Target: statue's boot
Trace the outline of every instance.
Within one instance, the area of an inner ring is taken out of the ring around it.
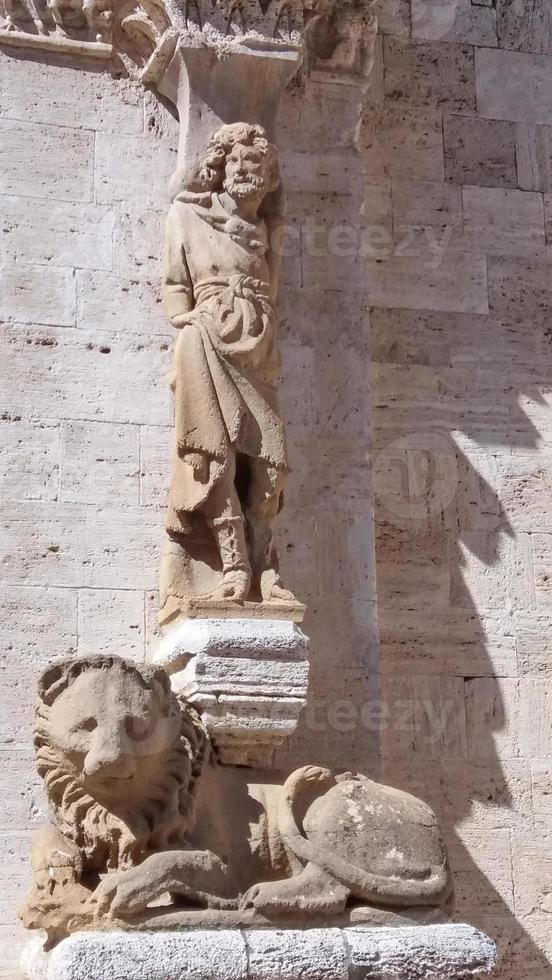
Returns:
[[[248,555],[243,518],[238,517],[220,518],[213,520],[212,527],[219,550],[222,562],[222,581],[210,595],[210,599],[223,599],[237,601],[243,601],[247,599],[250,591],[252,575]]]
[[[250,556],[254,579],[264,602],[277,600],[292,602],[296,601],[292,592],[284,588],[281,581],[277,565],[277,559],[273,543],[273,533],[272,526],[263,518],[255,514],[248,513],[247,518],[247,524]]]

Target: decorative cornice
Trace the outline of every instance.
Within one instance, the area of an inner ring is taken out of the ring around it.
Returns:
[[[161,80],[178,47],[189,49],[211,49],[220,61],[241,53],[280,58],[300,63],[303,59],[309,72],[331,73],[337,80],[363,82],[370,74],[377,23],[372,11],[374,0],[0,0],[0,45],[67,53],[108,60],[115,51],[133,74],[137,73],[144,83],[155,85]]]
[[[112,26],[112,0],[0,0],[0,45],[13,45],[21,48],[49,50],[53,52],[72,53],[93,58],[110,59],[112,54],[111,32]]]

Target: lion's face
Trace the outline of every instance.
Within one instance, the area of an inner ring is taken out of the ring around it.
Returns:
[[[89,669],[81,673],[54,701],[49,711],[49,740],[61,763],[90,796],[107,804],[117,800],[132,802],[146,797],[159,769],[159,758],[165,756],[178,741],[180,732],[180,717],[177,707],[159,684],[145,684],[139,673],[126,671],[115,661],[110,669]]]

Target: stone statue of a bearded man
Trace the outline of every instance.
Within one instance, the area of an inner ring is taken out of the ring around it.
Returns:
[[[164,278],[164,304],[172,323],[180,332],[175,348],[172,381],[176,404],[176,441],[167,525],[170,541],[162,581],[162,601],[178,607],[179,596],[217,600],[295,601],[281,585],[272,539],[274,522],[280,508],[287,466],[283,424],[280,416],[276,388],[279,369],[276,309],[278,263],[270,245],[270,202],[277,194],[280,183],[276,150],[261,127],[240,123],[223,126],[213,137],[198,173],[174,199],[169,213]],[[198,565],[207,565],[211,579]]]

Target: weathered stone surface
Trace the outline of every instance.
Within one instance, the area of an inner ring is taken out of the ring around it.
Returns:
[[[348,151],[354,148],[355,144],[362,98],[360,91],[351,86],[325,85],[319,80],[306,80],[304,94],[298,92],[293,85],[283,94],[278,122],[278,145],[281,151],[288,149],[293,151],[320,154],[327,152],[334,153],[342,148]]]
[[[399,252],[404,249],[411,251],[414,239],[417,245],[422,239],[420,232],[425,234],[425,248],[430,242],[435,245],[446,241],[448,248],[461,247],[463,238],[462,219],[462,195],[459,187],[447,183],[408,181],[396,178],[392,179],[392,205],[394,240],[396,248]]]
[[[63,502],[96,504],[111,501],[118,495],[123,497],[127,505],[136,505],[139,501],[139,434],[138,427],[99,422],[68,421],[63,424],[61,432],[61,465],[60,498]]]
[[[518,612],[515,621],[516,644],[519,664],[519,672],[522,676],[545,677],[552,673],[551,642],[547,625],[546,603],[541,613]]]
[[[517,126],[517,162],[519,186],[524,190],[548,192],[552,191],[552,127],[528,124],[521,122]]]
[[[390,975],[404,976],[405,980],[414,980],[416,974],[433,978],[454,978],[464,974],[476,976],[480,973],[491,973],[494,966],[494,944],[485,936],[468,926],[452,925],[427,927],[423,930],[405,929],[394,934],[382,930],[375,961],[371,957],[369,933],[364,930],[347,930],[346,937],[350,952],[349,977],[353,980],[362,980],[366,977],[383,978]]]
[[[389,309],[374,307],[370,313],[370,341],[371,359],[378,364],[395,363],[447,367],[450,362],[450,326],[451,318],[435,312]]]
[[[0,54],[0,116],[13,120],[74,128],[140,135],[143,128],[143,118],[140,89],[135,84],[119,79],[112,79],[108,72],[87,69],[85,64],[57,64],[54,71],[44,60],[14,57],[4,48]]]
[[[543,253],[545,244],[544,213],[542,195],[498,188],[464,187],[462,192],[464,223],[464,249],[500,255],[528,255]]]
[[[481,609],[492,610],[505,609],[514,604],[522,608],[531,608],[534,604],[535,587],[532,573],[531,537],[522,533],[514,540],[503,535],[498,537],[494,531],[467,531],[463,532],[459,547],[463,558],[463,575],[455,568],[451,596],[453,605],[468,608],[471,604],[470,593],[463,582],[469,581],[470,587],[477,590]]]
[[[204,980],[217,976],[224,980],[248,980],[248,965],[245,938],[240,932],[225,930],[207,934],[201,932],[160,934],[156,937],[149,934],[135,937],[118,933],[75,936],[59,947],[49,962],[41,962],[40,953],[35,965],[29,963],[32,980],[75,980],[80,976],[85,980],[104,980],[106,965],[118,975],[139,980],[187,980],[191,977]]]
[[[426,0],[412,0],[412,37],[419,40],[457,42],[487,47],[497,47],[497,26],[496,11],[491,2],[474,4],[471,0],[442,0],[437,5]]]
[[[549,834],[549,717],[545,687],[550,675],[550,567],[548,485],[552,429],[550,423],[550,258],[543,244],[539,194],[550,192],[550,55],[532,53],[547,40],[546,17],[537,3],[468,4],[413,4],[423,21],[413,19],[413,31],[429,30],[448,14],[489,21],[496,8],[506,44],[522,51],[490,50],[488,37],[472,35],[479,75],[477,111],[443,112],[446,181],[436,169],[441,158],[438,141],[431,159],[418,155],[427,144],[427,114],[412,110],[408,144],[372,138],[374,113],[368,117],[362,145],[368,171],[393,179],[393,215],[439,226],[434,200],[450,219],[450,185],[463,185],[468,250],[477,249],[487,265],[490,313],[450,313],[434,308],[434,290],[404,289],[404,309],[384,308],[378,296],[370,312],[372,361],[372,395],[376,514],[382,525],[376,537],[380,670],[383,681],[375,734],[382,740],[383,770],[401,787],[431,801],[443,820],[449,842],[459,908],[498,938],[501,952],[500,980],[533,974],[544,979],[550,971],[550,939],[546,930],[541,879],[529,871],[536,852],[547,853]],[[464,711],[465,735],[445,724],[448,747],[426,761],[428,716],[438,719],[452,697],[454,718]],[[396,679],[434,675],[436,690],[426,689],[417,713],[412,711],[413,694],[396,693]],[[406,702],[415,731],[397,734],[398,702]],[[512,841],[535,842],[531,855],[513,860]],[[435,41],[443,65],[452,39],[444,37]],[[401,111],[387,100],[383,112],[396,119]],[[547,240],[550,244],[550,203],[545,199]],[[410,96],[415,102],[429,93],[423,86]],[[426,195],[420,181],[435,186],[434,196]],[[392,70],[402,70],[397,45]],[[460,682],[455,697],[450,694],[455,677]],[[523,908],[523,920],[514,918],[517,907]],[[509,195],[518,188],[535,193]]]
[[[459,913],[462,917],[494,915],[502,913],[506,910],[513,916],[515,906],[512,879],[510,830],[505,828],[497,829],[483,829],[479,827],[469,831],[462,825],[456,831],[456,840],[451,838],[451,860],[458,885],[457,900]],[[493,884],[489,882],[489,874],[493,874]]]
[[[18,321],[23,324],[37,324],[55,327],[74,326],[76,317],[76,300],[74,276],[71,270],[51,267],[45,274],[43,266],[8,262],[0,267],[0,318],[5,321]]]
[[[101,203],[123,202],[127,205],[137,203],[140,207],[161,208],[166,207],[168,200],[168,186],[169,180],[176,166],[176,154],[170,152],[161,144],[133,137],[116,134],[100,133],[96,136],[95,148],[94,181],[96,200]]]
[[[80,504],[61,504],[42,502],[7,503],[3,508],[0,547],[3,559],[0,569],[0,581],[11,587],[17,584],[64,587],[151,589],[155,587],[156,579],[155,569],[158,546],[158,521],[144,519],[137,508],[118,509],[115,504],[91,507]]]
[[[489,120],[466,115],[447,114],[443,117],[446,178],[457,184],[469,184],[490,187],[517,187],[518,177],[516,162],[516,128],[513,122]]]
[[[39,419],[30,421],[6,414],[0,420],[1,443],[0,456],[0,496],[4,499],[15,499],[56,500],[59,489],[60,441],[59,422]]]
[[[522,677],[519,683],[520,720],[519,724],[520,752],[524,757],[535,758],[547,758],[550,754],[552,743],[552,694],[549,683],[546,678]]]
[[[145,628],[144,592],[131,590],[92,589],[86,588],[80,590],[78,596],[78,655],[84,657],[92,655],[99,651],[105,654],[125,657],[141,661],[145,654],[144,634]]]
[[[520,697],[518,680],[513,678],[475,678],[468,681],[466,685],[466,719],[469,757],[493,759],[498,748],[507,758],[516,758],[519,754]]]
[[[45,126],[0,117],[0,191],[4,194],[65,201],[88,202],[93,200],[94,135],[90,132],[56,126]],[[25,160],[25,168],[21,167],[21,160]]]
[[[295,152],[288,150],[280,154],[280,164],[282,179],[289,194],[312,194],[313,183],[317,190],[317,196],[326,194],[349,195],[354,197],[357,202],[361,198],[363,177],[361,161],[358,154],[345,150],[339,154]],[[295,216],[295,209],[291,206],[288,211],[288,219],[293,220]]]
[[[544,55],[530,55],[511,51],[482,48],[476,50],[476,76],[478,112],[485,118],[515,121],[523,123],[552,123],[552,105],[548,96],[552,82],[552,66],[549,59]]]
[[[442,310],[471,313],[488,313],[487,276],[485,257],[480,253],[457,253],[432,240],[431,245],[426,243],[415,249],[411,255],[395,255],[387,261],[368,260],[368,295],[372,305],[395,308]]]
[[[291,205],[301,230],[301,282],[307,289],[321,284],[329,291],[342,290],[346,281],[361,283],[364,271],[365,255],[364,218],[359,213],[357,198],[343,195],[333,195],[327,199],[306,193],[292,196]]]
[[[16,404],[18,412],[49,418],[82,419],[137,424],[170,424],[169,396],[163,376],[168,366],[168,341],[164,338],[65,328],[4,326],[0,340],[4,357],[9,357],[10,372],[0,390],[0,409],[9,414]],[[44,315],[44,293],[41,300],[34,289],[33,281],[29,280],[32,302],[40,305]],[[68,299],[66,290],[75,287],[61,271],[63,288],[62,299]],[[44,271],[35,266],[37,278]],[[69,358],[72,371],[65,369]],[[53,309],[52,320],[58,312]]]
[[[385,94],[393,102],[419,109],[445,108],[455,112],[475,110],[475,74],[473,49],[467,45],[428,43],[413,43],[409,45],[400,40],[387,37],[384,41],[385,81]]]
[[[207,980],[215,975],[223,980],[261,980],[276,973],[283,980],[363,980],[369,978],[384,980],[392,976],[412,980],[423,975],[430,980],[456,980],[460,977],[486,975],[492,972],[496,957],[495,946],[486,936],[469,926],[449,925],[399,929],[366,929],[290,931],[273,930],[205,932],[125,935],[120,933],[77,935],[65,941],[46,959],[37,946],[26,954],[27,975],[34,980],[98,980],[104,980],[106,965],[115,975],[135,980]]]
[[[22,263],[85,269],[110,270],[112,266],[113,239],[113,217],[110,209],[92,204],[79,204],[65,201],[47,202],[35,199],[4,195],[0,223],[4,245],[13,258]]]
[[[517,914],[523,917],[534,914],[549,915],[552,905],[551,883],[552,875],[552,857],[547,839],[539,839],[538,835],[532,840],[520,840],[514,843],[513,852],[513,865],[516,908]],[[531,875],[527,876],[523,873],[526,868],[531,868]]]
[[[248,977],[252,980],[264,980],[268,976],[278,975],[283,980],[295,980],[299,977],[314,975],[321,980],[347,980],[349,973],[348,968],[350,957],[347,938],[350,934],[353,939],[356,933],[343,933],[336,929],[316,930],[288,932],[272,930],[256,932],[251,931],[244,933],[248,959]]]
[[[388,722],[385,729],[391,734],[388,759],[399,757],[405,753],[407,747],[426,759],[437,759],[443,756],[455,758],[466,758],[468,752],[464,703],[464,687],[462,679],[449,676],[440,678],[436,676],[393,676],[387,675],[382,682],[382,696]]]
[[[550,678],[549,547],[540,540],[532,542],[538,570],[538,608],[508,585],[513,565],[495,543],[519,532],[547,536],[550,423],[549,262],[488,254],[494,315],[375,307],[370,316],[378,357],[393,369],[374,372],[373,408],[365,378],[367,359],[362,284],[349,293],[346,261],[338,291],[284,289],[281,305],[285,346],[284,411],[289,429],[292,473],[279,541],[285,576],[304,595],[321,591],[312,566],[324,568],[324,589],[340,582],[342,598],[314,595],[307,630],[313,637],[313,707],[277,760],[289,770],[317,751],[326,763],[364,766],[395,738],[393,726],[368,730],[361,720],[361,707],[378,698],[374,672],[516,680],[517,672],[532,680]],[[77,271],[79,325],[87,343],[115,348],[115,334],[132,331],[150,354],[135,353],[89,375],[94,392],[89,403],[88,376],[76,330],[63,329],[63,352],[37,376],[35,356],[53,353],[30,345],[21,356],[4,347],[3,359],[17,370],[17,381],[4,374],[8,413],[22,415],[24,460],[10,439],[8,493],[13,498],[50,492],[50,441],[41,475],[42,450],[27,425],[32,417],[57,425],[65,418],[141,425],[143,505],[132,509],[134,525],[160,525],[152,511],[163,495],[171,419],[149,386],[162,378],[170,354],[150,348],[151,334],[171,335],[155,301],[162,217],[138,199],[132,207],[118,203],[114,261],[119,273]],[[508,830],[545,850],[549,836],[549,761],[521,754],[512,760],[511,724],[493,748],[502,711],[517,725],[515,699],[475,686],[469,707],[472,751],[483,759],[432,759],[423,767],[406,739],[389,763],[389,779],[445,808],[447,835],[468,826],[458,890],[466,915],[481,922],[504,949],[500,980],[550,974],[550,931],[546,911],[530,911],[532,878],[525,862],[515,859],[515,876],[524,917],[521,925],[510,914],[512,862],[507,833],[494,843],[481,829]],[[85,129],[139,136],[139,108],[131,87],[105,73],[29,57],[0,56],[2,118],[32,124],[13,156],[12,196],[24,214],[41,205],[41,226],[49,229],[54,262],[74,269],[59,218],[68,202],[88,216],[91,199],[70,155],[64,153],[70,126],[92,147]],[[448,182],[511,189],[517,186],[514,133],[517,127],[519,183],[523,190],[550,192],[549,125],[517,121],[519,98],[504,99],[520,69],[510,61],[494,83],[493,99],[506,103],[502,119],[444,113]],[[76,648],[77,583],[64,588],[3,585],[5,738],[20,741],[30,719],[29,670]],[[313,151],[311,193],[336,186],[341,149],[348,166],[357,129],[360,98],[350,87],[310,81],[303,91],[290,87],[283,100],[278,142],[294,155],[288,174],[300,189],[308,185]],[[435,185],[435,201],[445,201],[440,111],[403,113],[388,100],[369,116],[359,139],[362,152],[374,118],[393,118],[394,124],[365,157],[366,167],[377,165],[366,200],[368,220],[391,231],[390,174]],[[379,598],[383,645],[377,662],[373,602],[365,598],[368,549],[354,539],[360,525],[351,525],[347,542],[315,532],[319,511],[336,508],[363,516],[369,507],[371,450],[367,422],[375,420],[374,446],[405,439],[389,454],[385,486],[413,509],[419,501],[400,486],[401,472],[407,472],[428,516],[378,536]],[[13,980],[19,939],[14,938],[13,909],[22,895],[28,812],[36,812],[36,796],[17,788],[28,783],[29,758],[12,748],[1,755],[10,789],[4,807],[11,834],[2,837],[7,869],[0,914],[4,960],[0,972]],[[498,3],[498,15],[509,29],[501,42],[526,50],[523,71],[530,77],[538,69],[527,49],[547,43],[539,3]],[[138,588],[129,576],[129,616],[115,575],[105,594],[110,622],[102,633],[100,596],[85,618],[104,643],[116,643],[138,607]],[[152,122],[154,95],[147,95],[145,140],[165,147],[169,171],[178,128],[163,108]],[[27,177],[24,152],[44,124],[55,133],[37,146],[64,197]],[[430,197],[414,184],[401,186],[398,213],[439,224]],[[409,37],[411,3],[391,0],[380,13],[383,32]],[[428,508],[441,487],[442,459],[457,468],[459,491],[443,515]],[[471,42],[479,47],[490,38],[472,29],[493,17],[492,2],[468,7],[459,0],[454,16],[470,15]],[[44,235],[31,239],[24,221],[6,237],[42,264],[49,244]],[[331,551],[338,542],[342,568],[348,547],[355,542],[355,599],[346,594],[352,579],[332,572]],[[79,265],[96,233],[83,224],[76,252]],[[540,723],[528,728],[527,752],[546,744]],[[85,519],[70,525],[86,561]],[[354,352],[334,370],[326,367],[343,343]],[[529,120],[538,101],[521,76],[528,95],[522,114]],[[450,549],[445,557],[435,531],[445,521]],[[448,5],[429,2],[425,11],[429,25]],[[41,499],[32,516],[37,526],[45,520]],[[305,521],[317,550],[303,545]],[[15,478],[26,472],[22,493],[13,492]],[[372,97],[381,99],[382,63]],[[462,606],[450,606],[450,579]],[[533,770],[533,796],[521,787]],[[321,172],[324,154],[332,159],[332,172]],[[95,505],[85,505],[91,527],[96,519]],[[529,560],[523,573],[531,583],[535,567]],[[392,233],[378,247],[382,252],[394,245]],[[293,503],[298,494],[309,504],[307,512]],[[48,193],[56,200],[46,225]],[[113,500],[113,522],[125,501]],[[332,398],[325,399],[326,379],[332,379]],[[504,508],[511,528],[496,516]],[[6,546],[17,551],[16,533]]]
[[[235,656],[262,661],[265,656],[275,660],[303,661],[307,659],[309,642],[304,633],[293,622],[264,620],[256,621],[245,619],[230,620],[212,619],[189,620],[177,628],[161,644],[155,655],[155,661],[171,672],[186,665],[191,658],[200,654],[208,656]]]
[[[390,34],[399,37],[408,37],[411,29],[411,13],[409,0],[377,0],[375,9],[378,25],[378,30],[380,34]]]
[[[173,434],[171,427],[153,426],[141,426],[139,434],[140,444],[140,501],[143,506],[167,507],[170,469],[170,458],[171,442]]]
[[[531,768],[531,776],[533,797],[536,815],[539,816],[545,820],[549,812],[550,801],[550,797],[552,793],[552,776],[549,765],[548,760],[537,760],[532,761]]]
[[[35,784],[33,767],[29,765],[27,747],[21,734],[29,729],[32,717],[34,693],[28,682],[29,674],[45,667],[47,663],[60,654],[67,657],[77,654],[77,588],[57,588],[14,585],[2,588],[0,612],[6,625],[0,643],[4,706],[0,728],[0,740],[5,747],[23,746],[24,761],[13,754],[10,758],[10,778],[14,783],[13,799],[26,807],[25,820],[20,824],[12,818],[2,826],[10,834],[16,829],[21,834],[29,824],[29,813],[42,811],[41,793],[27,793],[30,778]],[[14,901],[7,896],[4,921],[13,924]],[[24,883],[20,864],[12,870],[19,891]],[[28,841],[24,846],[28,853]]]
[[[489,286],[489,307],[492,316],[513,323],[520,320],[532,321],[535,325],[548,323],[552,306],[552,282],[550,278],[551,264],[545,254],[542,259],[530,261],[526,258],[498,257],[489,257],[487,265]]]
[[[50,587],[12,586],[9,590],[3,589],[1,595],[1,604],[3,620],[11,623],[11,635],[5,631],[2,635],[2,652],[6,658],[14,660],[16,651],[25,667],[25,673],[39,657],[50,659],[57,655],[68,656],[76,651],[77,639],[77,591],[73,589],[58,589]]]
[[[174,338],[174,333],[162,311],[158,285],[156,281],[151,282],[111,275],[104,272],[84,271],[78,270],[77,275],[77,325],[84,330],[93,331],[100,324],[105,331],[110,329],[123,332],[168,336],[170,343]]]
[[[504,48],[535,53],[552,53],[552,12],[546,0],[529,0],[525,3],[519,4],[512,3],[507,0],[497,0],[498,29],[500,46]]]
[[[368,175],[395,176],[425,180],[442,180],[444,176],[444,158],[442,120],[438,112],[424,113],[407,108],[392,107],[379,111],[370,111],[364,114],[361,135],[362,153]]]
[[[454,610],[445,606],[437,622],[420,612],[415,614],[407,609],[383,608],[379,611],[379,617],[382,669],[385,673],[417,673],[460,676],[494,676],[495,671],[502,677],[517,677],[518,669],[516,637],[510,629],[508,615],[491,617],[481,623],[474,611]],[[416,657],[411,656],[413,650],[418,651]]]
[[[120,277],[140,282],[144,280],[147,284],[154,284],[153,288],[158,290],[161,276],[161,262],[162,248],[159,243],[162,239],[165,222],[164,212],[122,202],[114,207],[114,271]]]

